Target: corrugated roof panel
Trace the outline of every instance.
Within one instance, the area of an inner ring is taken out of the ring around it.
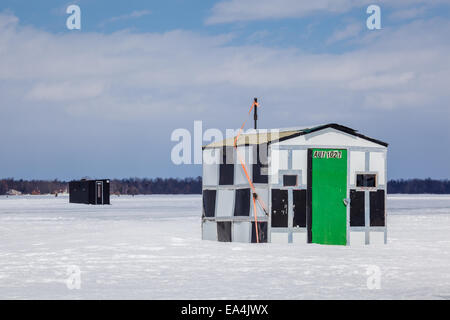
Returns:
[[[322,130],[328,128],[333,128],[337,130],[345,132],[387,147],[388,143],[368,137],[359,133],[355,130],[351,128],[333,123],[332,124],[328,124],[316,126],[308,128],[290,129],[279,129],[265,130],[262,132],[242,134],[238,137],[237,146],[262,144],[269,143],[280,140],[285,140],[291,136],[302,135]],[[234,143],[235,137],[231,137],[218,142],[214,142],[202,147],[207,148],[234,147]]]
[[[295,130],[297,131],[275,131],[275,129],[272,133],[271,131],[266,132],[245,134],[240,135],[237,142],[237,146],[250,145],[264,144],[294,135],[299,133],[301,131]],[[218,142],[214,142],[203,147],[206,148],[232,147],[234,147],[234,142],[236,137],[231,137],[224,140]]]

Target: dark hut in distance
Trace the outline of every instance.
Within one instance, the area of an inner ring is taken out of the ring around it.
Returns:
[[[79,203],[86,204],[101,205],[110,204],[110,179],[95,180],[91,180],[81,179],[83,180],[69,182],[69,203]]]

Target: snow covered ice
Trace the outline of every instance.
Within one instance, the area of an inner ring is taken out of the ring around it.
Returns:
[[[223,243],[201,240],[201,196],[111,196],[112,206],[92,206],[68,203],[68,197],[30,196],[0,197],[0,299],[305,299],[450,299],[450,196],[410,195],[388,196],[388,245],[352,247],[291,244],[251,244]],[[370,290],[367,285],[367,268],[373,265],[381,269],[381,288]],[[67,283],[69,266],[77,266],[81,272],[80,289],[69,289]]]

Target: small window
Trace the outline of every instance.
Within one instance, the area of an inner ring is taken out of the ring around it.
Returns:
[[[376,174],[357,174],[356,185],[358,187],[369,187],[373,188],[376,187]]]
[[[283,186],[297,186],[297,175],[283,175]]]

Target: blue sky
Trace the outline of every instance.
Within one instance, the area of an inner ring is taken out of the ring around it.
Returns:
[[[174,166],[170,160],[170,152],[175,143],[170,141],[171,132],[177,128],[193,129],[193,120],[203,120],[203,128],[235,128],[241,126],[253,96],[259,96],[261,103],[261,127],[272,128],[336,122],[352,127],[367,135],[389,142],[389,178],[429,177],[450,179],[450,129],[450,94],[448,88],[450,81],[450,4],[443,0],[400,0],[396,1],[336,0],[299,1],[295,0],[145,1],[17,1],[3,0],[0,4],[0,146],[2,157],[0,161],[0,177],[69,179],[83,177],[179,177],[201,175],[201,166]],[[370,31],[365,27],[368,4],[379,4],[382,12],[382,29]],[[68,30],[65,25],[68,15],[65,10],[70,3],[80,5],[82,17],[82,30]]]

